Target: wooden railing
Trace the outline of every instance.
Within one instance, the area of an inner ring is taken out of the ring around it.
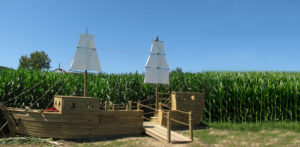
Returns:
[[[127,104],[111,104],[110,106],[108,101],[105,101],[105,103],[100,104],[100,108],[104,109],[105,110],[126,110],[130,111],[134,109],[132,108],[136,108],[138,106],[133,106],[133,104],[130,100]]]
[[[185,115],[188,115],[188,123],[183,122],[175,119],[171,117],[171,111],[170,113],[171,107],[165,104],[161,103],[159,103],[159,110],[163,110],[164,107],[168,108],[170,110],[166,110],[166,112],[162,112],[168,114],[166,115],[167,123],[167,140],[170,144],[171,140],[171,129],[172,121],[189,127],[189,136],[192,141],[193,139],[193,131],[192,116],[192,112],[187,112],[179,110],[171,110],[174,111],[181,113]],[[137,103],[137,110],[141,110],[142,107],[144,107],[154,111],[155,112],[149,112],[150,115],[150,113],[155,113],[156,111],[156,109],[140,103]],[[148,118],[144,117],[144,119],[151,120]],[[148,113],[144,113],[147,114],[148,114]]]
[[[170,111],[166,112],[162,112],[168,114],[166,115],[167,123],[167,140],[170,144],[171,140],[171,128],[172,124],[171,121],[173,121],[179,123],[183,125],[189,126],[189,135],[191,140],[193,141],[193,131],[192,116],[192,112],[184,112],[185,113],[183,114],[188,114],[189,120],[188,118],[189,123],[188,124],[172,118],[171,115]],[[183,111],[177,111],[179,112],[183,112]],[[177,110],[172,110],[175,111]]]
[[[170,110],[173,109],[169,106],[161,102],[160,101],[158,108],[160,110],[164,110],[164,108],[168,108],[169,109],[162,112],[166,114],[166,116],[164,115],[162,116],[166,117],[167,123],[167,140],[170,144],[171,140],[171,130],[172,122],[176,122],[176,123],[184,125],[189,127],[189,136],[192,141],[193,139],[193,131],[192,116],[192,112],[188,112],[179,110]],[[152,110],[152,112],[148,112],[144,113],[143,118],[150,121],[150,118],[145,117],[144,115],[153,114],[158,110],[155,108],[150,107],[156,104],[145,105],[141,103],[151,99],[152,98],[149,98],[139,102],[131,102],[130,100],[128,104],[112,104],[110,107],[107,100],[104,104],[100,104],[100,105],[104,105],[104,109],[107,110],[121,110],[119,109],[131,110],[136,107],[138,111],[139,110],[142,110],[142,108],[146,108],[147,109]],[[179,112],[180,113],[186,115],[188,115],[188,123],[183,122],[175,119],[171,117],[171,111]],[[133,106],[133,104],[138,104],[135,106]]]
[[[144,115],[147,114],[145,115],[150,114],[154,114],[156,111],[156,109],[151,107],[148,105],[144,105],[139,102],[137,104],[137,110],[141,110],[142,107],[146,108],[150,110],[153,110],[153,112],[150,112],[144,113]],[[148,118],[144,116],[143,117],[143,118],[149,121],[150,121],[150,118]]]
[[[171,104],[171,93],[158,93],[158,103],[162,103],[166,105]],[[159,110],[159,105],[158,108]]]
[[[170,109],[165,112],[162,112],[168,114],[166,115],[167,123],[167,134],[168,142],[172,141],[170,139],[171,132],[170,134],[171,130],[171,121],[187,126],[189,126],[189,131],[190,139],[193,140],[193,131],[192,116],[192,112],[187,112],[179,110],[171,110],[174,111],[181,113],[185,115],[188,115],[188,123],[183,122],[175,119],[171,117],[171,112],[170,114],[171,107],[166,105],[162,103],[159,103],[159,109],[162,110],[163,110],[164,107],[169,108],[167,109]]]

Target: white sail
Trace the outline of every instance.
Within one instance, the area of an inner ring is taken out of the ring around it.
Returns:
[[[161,84],[167,84],[168,86],[169,82],[169,70],[163,69],[158,70],[156,69],[149,68],[147,69],[146,70],[144,83]]]
[[[165,54],[164,50],[164,46],[163,41],[153,40],[152,43],[151,50],[151,54],[157,54],[157,53],[165,55],[163,54]]]
[[[153,68],[157,67],[160,67],[169,68],[167,61],[164,55],[150,55],[148,58],[147,62],[146,63],[145,67],[155,67]]]
[[[158,41],[158,38],[152,42],[151,51],[150,56],[149,56],[145,66],[146,70],[145,79],[144,78],[144,83],[161,84],[169,84],[169,68],[165,55],[163,43],[162,41]]]
[[[90,71],[101,72],[101,70],[99,60],[96,49],[94,43],[94,35],[90,34],[80,34],[80,35],[76,52],[69,70],[72,71],[81,71],[86,70]]]

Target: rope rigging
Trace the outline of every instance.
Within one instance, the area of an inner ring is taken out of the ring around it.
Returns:
[[[54,88],[54,86],[58,84],[58,82],[61,82],[59,81],[61,80],[63,76],[62,75],[60,80],[58,80],[44,93],[44,94],[33,103],[31,104],[29,108],[30,108],[34,105],[44,97],[47,95],[50,90]]]
[[[55,80],[57,81],[48,89],[47,90],[46,92],[33,103],[31,104],[29,108],[31,108],[33,106],[44,97],[48,94],[50,90],[54,88],[54,86],[55,86],[62,80],[64,76],[63,76],[67,72],[59,68],[59,69],[54,70],[53,72],[60,71],[61,71],[63,75],[62,75],[62,77],[61,75],[59,80]],[[6,103],[17,99],[21,97],[19,96],[21,96],[28,93],[32,90],[36,88],[41,85],[41,84],[45,82],[46,78],[42,78],[44,79],[42,80],[37,84],[27,90],[16,96],[10,99],[9,99],[3,103],[5,105]],[[57,92],[54,94],[57,95],[59,93],[65,84],[68,78],[69,79],[71,75],[70,73],[68,77],[64,79],[62,84],[59,88]],[[49,103],[47,107],[48,108],[50,104],[53,100],[53,98]]]
[[[61,90],[65,84],[67,80],[68,79],[72,76],[71,75],[70,72],[68,77],[69,78],[65,78],[63,82],[63,83],[58,90],[54,95],[58,95],[58,94]],[[46,108],[47,110],[52,102],[53,102],[54,98],[52,98],[50,102],[48,104]]]
[[[13,100],[17,99],[21,96],[29,92],[33,89],[40,85],[41,84],[47,79],[45,78],[44,77],[42,81],[41,81],[36,85],[29,89],[14,97],[4,102],[3,104],[5,104],[10,101]]]
[[[125,53],[132,53],[145,54],[150,53],[148,51],[136,50],[123,50],[115,49],[101,48],[97,48],[95,49],[106,51],[112,52]]]

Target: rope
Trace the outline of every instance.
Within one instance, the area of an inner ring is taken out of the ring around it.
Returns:
[[[170,120],[171,120],[178,123],[188,126],[190,125],[183,122],[179,121],[175,119],[170,118]]]
[[[182,122],[178,120],[174,119],[171,117],[170,116],[170,120],[171,120],[178,123],[188,126],[189,126],[189,124]],[[164,118],[167,118],[167,116],[164,116]],[[167,113],[169,112],[165,112],[163,113]]]
[[[31,104],[29,108],[30,108],[34,105],[45,96],[46,96],[51,89],[53,89],[54,86],[58,84],[59,80],[57,80],[44,94],[38,99],[33,103]],[[63,77],[62,75],[61,79]]]
[[[171,95],[171,93],[157,93],[160,95]]]
[[[39,82],[41,83],[39,83],[26,91],[25,91],[18,95],[4,102],[4,104],[5,104],[10,101],[13,100],[17,99],[18,98],[22,95],[26,94],[27,93],[41,84],[47,79],[45,78],[41,81]]]
[[[66,81],[67,77],[66,80],[65,78],[63,83],[55,94],[56,96],[58,94],[65,84],[67,80]],[[46,108],[47,110],[52,102],[53,102],[54,98],[52,98],[50,102],[48,104]],[[71,77],[71,74],[69,74],[68,79]]]
[[[161,103],[161,105],[170,109],[172,108],[166,105]]]
[[[114,104],[112,105],[119,106],[125,106],[125,104]]]
[[[145,106],[147,105],[139,104],[142,106],[155,111],[155,109],[151,107]]]
[[[171,102],[171,98],[169,98],[167,99],[162,103],[170,103]]]
[[[146,113],[142,113],[145,114],[152,114],[156,112],[148,112]]]
[[[123,50],[115,49],[101,48],[95,48],[97,49],[105,51],[115,52],[124,53],[137,53],[144,54],[149,52],[137,50]]]
[[[105,103],[100,103],[99,106],[101,107],[105,106]]]
[[[26,94],[27,93],[41,84],[46,80],[46,78],[42,78],[44,79],[41,81],[36,85],[27,90],[16,96],[8,100],[3,103],[4,105],[8,102],[12,100],[14,100],[18,98],[22,95]],[[54,69],[54,73],[56,71],[62,71],[63,73],[63,74],[67,72],[62,69],[56,69],[55,71]]]
[[[143,118],[150,121],[150,119],[148,118],[143,116]]]
[[[120,105],[114,105],[114,107],[115,109],[126,108],[126,106]]]
[[[150,98],[145,99],[141,101],[139,101],[140,103],[144,102],[153,98],[154,97],[150,97]],[[132,102],[133,104],[137,104],[139,102]]]
[[[182,111],[178,110],[172,110],[174,111],[181,112],[179,113],[189,114],[189,112]]]
[[[146,101],[152,99],[152,97],[145,99],[139,102],[141,103]]]

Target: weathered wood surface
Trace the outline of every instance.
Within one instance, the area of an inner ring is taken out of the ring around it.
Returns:
[[[16,111],[12,108],[8,108],[7,110],[3,110],[4,116],[8,121],[9,129],[15,133],[39,137],[63,138],[66,139],[75,139],[94,138],[104,136],[110,136],[128,134],[141,134],[143,131],[142,127],[143,121],[142,117],[143,115],[143,111],[109,111],[101,110],[97,112],[86,112],[66,114],[62,114],[57,112],[51,112],[43,113],[28,111]],[[12,115],[8,114],[11,112]]]
[[[54,105],[60,112],[44,112],[41,110],[27,110],[18,108],[2,107],[1,108],[5,118],[8,122],[9,129],[12,134],[20,134],[41,137],[46,137],[68,139],[76,139],[95,138],[103,136],[110,136],[130,134],[142,134],[143,130],[143,111],[139,110],[130,111],[128,110],[121,110],[117,111],[113,110],[100,110],[99,101],[98,99],[86,97],[62,96],[54,96]]]
[[[189,117],[188,112],[192,112],[192,120],[193,125],[200,125],[201,122],[203,118],[204,112],[204,103],[205,105],[204,98],[204,93],[186,92],[173,92],[171,93],[172,99],[172,108],[170,112],[172,117],[172,119],[182,122],[186,124],[189,124]],[[163,112],[167,111],[162,109],[156,112],[155,116],[158,117],[158,120],[161,125],[166,126],[167,124],[166,113]],[[172,126],[181,126],[184,124],[173,121],[172,122]],[[186,112],[184,113],[181,112]]]
[[[146,134],[163,142],[168,142],[167,128],[164,127],[155,123],[151,122],[144,122],[143,126]],[[187,137],[177,133],[173,131],[171,131],[171,135],[170,137],[171,141],[169,142],[174,143],[187,143],[193,141]]]

